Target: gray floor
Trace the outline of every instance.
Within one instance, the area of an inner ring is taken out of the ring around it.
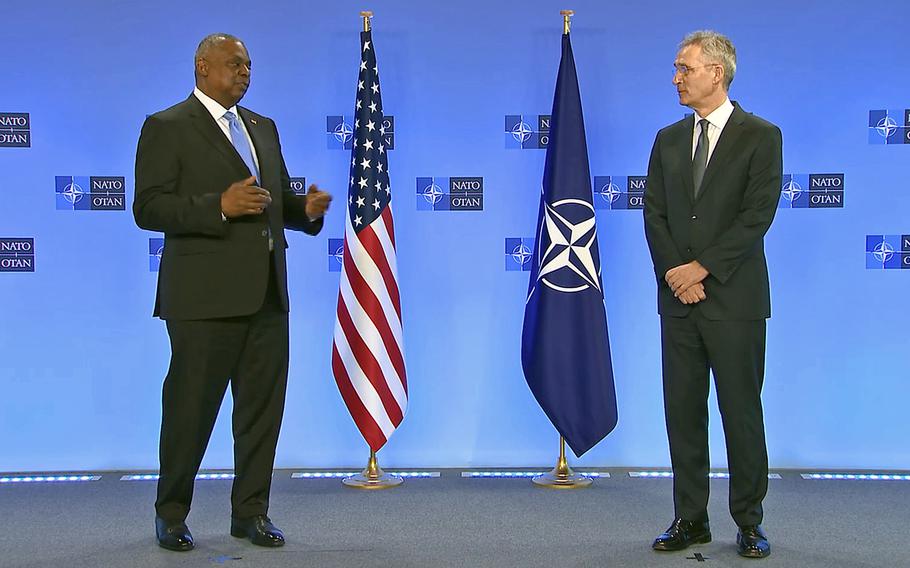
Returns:
[[[289,471],[276,471],[273,487],[271,517],[287,536],[288,544],[283,549],[262,549],[228,535],[230,481],[199,481],[189,523],[198,547],[190,553],[172,553],[155,546],[153,524],[154,482],[120,482],[118,473],[105,474],[100,481],[74,484],[6,484],[0,487],[0,567],[156,567],[160,566],[291,567],[367,566],[372,567],[570,567],[751,566],[820,567],[909,567],[910,561],[902,552],[910,519],[910,482],[808,481],[791,471],[770,482],[765,525],[774,553],[763,561],[741,559],[735,554],[735,527],[726,511],[727,481],[712,480],[711,516],[714,542],[677,553],[653,553],[649,542],[672,520],[671,481],[664,479],[632,479],[625,470],[610,470],[612,477],[583,490],[559,491],[536,488],[527,479],[463,479],[456,470],[443,470],[440,479],[408,479],[401,488],[370,493],[344,488],[338,480],[293,480]]]

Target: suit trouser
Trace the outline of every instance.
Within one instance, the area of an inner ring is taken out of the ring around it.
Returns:
[[[767,492],[768,463],[761,402],[761,394],[764,372],[766,320],[707,320],[696,306],[686,318],[661,316],[664,405],[674,479],[674,503],[676,516],[688,520],[706,520],[709,489],[708,416],[709,370],[713,372],[719,408],[723,423],[730,476],[729,508],[735,522],[741,526],[761,523],[763,515],[762,502]]]
[[[234,441],[234,479],[231,500],[233,517],[244,518],[267,513],[274,457],[285,403],[288,367],[288,315],[280,307],[273,272],[271,276],[264,304],[258,312],[250,316],[196,321],[168,320],[167,326],[172,352],[169,370],[163,386],[161,435],[159,448],[160,468],[156,512],[162,518],[175,521],[185,519],[190,509],[195,480],[229,382],[233,400],[232,426]]]

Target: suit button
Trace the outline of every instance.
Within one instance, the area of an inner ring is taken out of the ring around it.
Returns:
[[[691,219],[694,220],[698,219],[697,218],[697,216],[696,215],[692,215]]]
[[[268,235],[268,231],[266,230],[261,231],[261,237],[267,237]]]
[[[689,247],[686,248],[687,252],[691,253],[692,251],[693,250]]]

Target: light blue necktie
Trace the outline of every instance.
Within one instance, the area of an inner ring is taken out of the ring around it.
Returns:
[[[256,176],[257,180],[261,183],[259,172],[253,157],[251,148],[245,133],[241,128],[239,121],[236,115],[228,110],[223,116],[229,120],[229,128],[233,145],[251,172]],[[267,227],[262,236],[268,236],[268,241],[269,251],[273,250],[273,240],[270,227]]]
[[[227,111],[223,116],[228,119],[230,132],[233,146],[248,167],[251,173],[259,180],[259,172],[253,157],[251,148],[246,135],[242,129],[236,115],[232,111]]]

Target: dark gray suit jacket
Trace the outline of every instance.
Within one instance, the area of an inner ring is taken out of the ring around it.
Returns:
[[[306,198],[293,194],[274,121],[238,106],[238,113],[254,143],[260,172],[259,185],[271,193],[272,202],[264,213],[222,221],[220,195],[233,183],[253,175],[205,107],[193,94],[187,100],[147,118],[141,132],[136,158],[134,216],[140,228],[165,233],[165,244],[160,266],[154,314],[164,319],[191,320],[239,316],[253,314],[262,306],[269,278],[270,254],[267,241],[270,233],[274,242],[274,269],[282,308],[288,310],[284,227],[316,234],[322,228],[322,218],[312,223],[305,213]]]
[[[644,204],[645,231],[658,283],[658,310],[661,315],[683,317],[693,309],[699,309],[706,318],[715,320],[738,319],[761,319],[770,317],[770,289],[763,239],[775,215],[781,190],[782,170],[782,136],[778,127],[743,110],[734,102],[734,110],[723,130],[710,159],[698,197],[693,199],[692,151],[694,116],[690,116],[659,131],[651,153]],[[684,305],[675,297],[663,277],[669,269],[693,260],[700,262],[710,273],[704,282],[707,299],[695,305]]]

